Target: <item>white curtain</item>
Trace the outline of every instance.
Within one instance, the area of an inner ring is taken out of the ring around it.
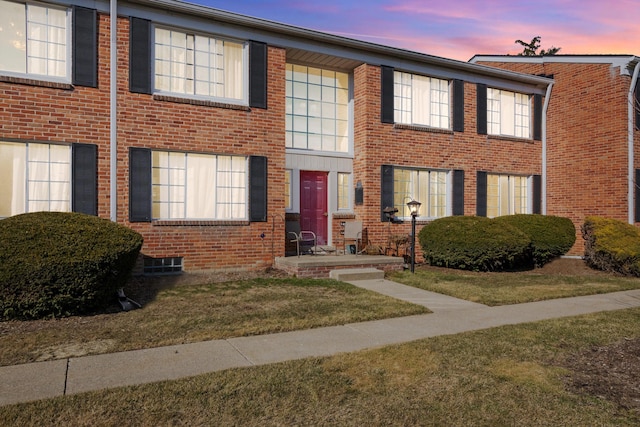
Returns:
[[[0,217],[7,217],[25,212],[25,196],[26,146],[22,144],[0,142],[0,184],[0,213]]]
[[[224,43],[224,60],[225,80],[224,85],[226,98],[239,99],[243,98],[243,45],[226,41]]]
[[[413,117],[412,124],[426,125],[430,125],[430,78],[422,76],[413,75],[412,86],[412,109]]]
[[[186,210],[186,217],[196,219],[213,219],[215,216],[215,180],[216,160],[215,156],[191,154],[187,156],[187,169]]]

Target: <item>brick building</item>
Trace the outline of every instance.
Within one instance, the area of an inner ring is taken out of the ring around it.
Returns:
[[[543,198],[543,211],[546,204],[546,214],[569,217],[573,220],[578,234],[576,244],[570,253],[574,255],[582,255],[584,246],[579,230],[586,216],[595,215],[618,219],[633,224],[640,221],[638,176],[640,165],[640,135],[638,131],[640,104],[638,97],[640,91],[636,91],[640,58],[629,55],[558,55],[533,57],[476,55],[470,62],[521,72],[552,77],[554,81],[547,117],[546,166],[542,173],[546,181],[546,194]]]
[[[32,2],[0,0],[0,155],[0,217],[41,210],[78,211],[110,219],[139,231],[146,239],[142,250],[148,271],[264,269],[285,252],[285,220],[295,221],[316,233],[321,244],[340,246],[345,221],[362,220],[371,243],[385,247],[390,234],[408,234],[409,223],[389,223],[384,208],[397,207],[399,219],[410,217],[405,203],[413,198],[422,202],[418,224],[447,215],[496,215],[542,211],[546,103],[552,79],[472,64],[355,40],[171,0],[118,2],[116,22],[110,20],[112,3],[104,1]]]

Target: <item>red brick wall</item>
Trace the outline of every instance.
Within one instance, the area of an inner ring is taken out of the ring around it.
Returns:
[[[150,95],[130,93],[128,89],[128,52],[129,20],[121,17],[118,23],[118,84],[117,221],[141,233],[145,241],[142,254],[154,257],[183,256],[185,270],[234,269],[261,269],[272,265],[272,256],[281,256],[284,252],[284,222],[278,214],[285,212],[283,198],[285,151],[284,147],[285,53],[281,48],[268,47],[268,110],[252,109],[240,110],[184,104],[156,100]],[[158,225],[151,223],[129,223],[128,218],[129,195],[128,186],[129,167],[128,151],[131,147],[202,152],[218,154],[259,155],[268,157],[268,223],[235,223],[231,225]],[[109,58],[110,52],[108,15],[99,14],[99,71],[98,88],[68,87],[64,89],[0,82],[0,137],[27,140],[92,143],[98,145],[98,212],[100,217],[110,218],[109,153]]]
[[[480,170],[498,173],[519,174],[541,174],[541,142],[496,138],[485,135],[478,135],[476,129],[476,84],[465,83],[465,132],[439,133],[396,128],[393,124],[383,124],[380,120],[380,67],[364,65],[354,71],[355,91],[355,124],[354,139],[355,143],[354,182],[361,180],[364,188],[364,204],[355,208],[356,215],[364,221],[369,230],[369,239],[375,244],[385,247],[389,234],[411,234],[410,220],[400,224],[389,224],[381,221],[380,193],[381,165],[388,164],[403,166],[465,170],[464,215],[476,215],[476,173]],[[420,255],[419,245],[416,241],[418,260]],[[418,222],[417,234],[423,224]]]
[[[547,133],[548,172],[547,183],[547,214],[569,217],[576,227],[576,243],[569,254],[583,255],[584,243],[580,230],[586,216],[595,215],[618,219],[627,222],[628,216],[627,152],[628,148],[627,113],[627,95],[631,81],[630,76],[621,76],[619,68],[606,64],[553,63],[539,64],[483,63],[489,65],[521,72],[536,74],[553,74],[555,82],[550,99]],[[640,167],[638,142],[640,142],[636,131],[636,141],[635,168]]]

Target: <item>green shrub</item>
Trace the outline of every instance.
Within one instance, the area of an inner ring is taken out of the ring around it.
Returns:
[[[593,268],[632,276],[640,276],[640,231],[633,225],[617,220],[598,217],[587,217],[582,227],[582,234],[585,241],[585,262]]]
[[[531,256],[531,242],[526,234],[508,224],[502,224],[486,217],[464,216],[453,216],[435,220],[422,228],[418,236],[425,260],[432,265],[479,271],[497,271],[515,268],[530,262]]]
[[[576,231],[572,221],[564,217],[534,214],[517,214],[515,215],[508,215],[495,218],[494,221],[512,226],[523,232],[531,239],[532,247],[533,264],[538,267],[543,265],[555,258],[565,254],[574,245],[576,238]]]
[[[141,235],[123,226],[96,217],[74,213],[48,212],[39,212],[14,216],[0,221],[0,319],[34,319],[46,317],[58,317],[86,313],[105,306],[114,300],[116,290],[124,285],[134,266],[143,242]]]

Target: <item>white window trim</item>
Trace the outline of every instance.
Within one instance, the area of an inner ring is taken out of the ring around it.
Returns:
[[[399,97],[398,94],[394,94],[394,122],[398,124],[443,130],[452,130],[453,122],[453,101],[452,80],[426,75],[424,75],[398,70],[394,70],[394,87],[395,85],[395,76],[398,74],[406,74],[412,76],[417,76],[439,81],[447,83],[448,101],[447,116],[448,126],[444,127],[435,125],[433,123],[433,115],[429,113],[429,124],[416,123],[413,119],[409,122],[406,122],[401,119],[402,110],[398,109],[395,102],[395,99]],[[429,98],[429,109],[431,112],[431,104],[433,103],[431,97],[431,91],[430,89]],[[412,102],[411,113],[412,118],[414,117],[413,104]],[[438,121],[442,120],[443,115],[437,115]]]
[[[218,157],[244,157],[245,166],[244,177],[244,187],[245,191],[244,200],[244,216],[241,218],[220,218],[216,217],[208,218],[193,218],[185,216],[186,217],[173,218],[153,217],[153,221],[244,221],[249,219],[249,195],[250,191],[249,184],[249,157],[240,155],[217,154],[211,153],[189,152],[175,151],[169,150],[155,149],[151,152],[175,153],[186,154],[187,156],[185,167],[185,175],[188,167],[188,155],[202,155],[214,157],[216,160],[216,174],[218,170],[217,167]],[[214,195],[214,209],[216,209],[218,204],[217,197],[218,196]],[[185,178],[185,200],[187,196],[186,189],[189,185]],[[216,184],[212,189],[214,193],[218,190],[217,181]],[[156,202],[151,195],[152,205]],[[152,168],[154,167],[153,160],[152,161]]]
[[[184,29],[184,28],[161,25],[153,25],[151,33],[151,41],[152,51],[151,64],[152,92],[157,95],[178,98],[215,102],[234,105],[249,106],[249,42],[202,32]],[[187,94],[179,92],[162,91],[155,88],[155,75],[156,77],[155,66],[156,59],[155,48],[156,44],[155,40],[156,28],[172,31],[182,32],[188,35],[198,35],[219,40],[241,44],[243,47],[243,52],[242,56],[243,64],[242,87],[243,95],[242,99],[209,96],[193,94]]]
[[[497,100],[500,102],[500,108],[499,112],[500,120],[498,124],[500,127],[500,132],[495,134],[492,130],[491,114],[490,105],[491,99],[487,93],[487,130],[489,135],[512,138],[529,139],[533,139],[533,97],[529,94],[491,87],[487,91],[498,91],[499,94],[508,93],[513,95],[514,104],[513,105],[514,109],[512,118],[514,131],[513,134],[503,132],[505,128],[502,122],[502,105],[501,100]],[[518,128],[516,123],[517,99],[517,95],[522,95],[527,97],[527,103],[529,115],[528,120],[528,135],[518,136],[516,130]]]
[[[27,71],[26,73],[21,73],[4,70],[0,70],[0,75],[10,77],[24,78],[26,79],[50,82],[69,84],[72,82],[72,59],[73,55],[72,36],[73,31],[72,24],[72,10],[68,7],[64,7],[52,4],[36,2],[11,2],[25,5],[25,14],[24,16],[25,26],[27,17],[26,12],[27,5],[32,5],[66,11],[66,56],[65,60],[66,72],[66,77],[61,77],[51,76],[40,74],[31,73]],[[27,52],[25,46],[25,61],[27,61]],[[28,41],[25,35],[25,41]]]
[[[422,221],[429,221],[453,215],[453,170],[432,168],[414,167],[399,167],[394,170],[394,183],[395,181],[395,170],[413,170],[427,172],[446,172],[446,200],[445,213],[443,217],[430,216],[422,214],[430,201],[416,200],[421,203],[419,214],[415,219]],[[398,215],[397,218],[403,220],[411,220],[411,216],[402,216]],[[410,198],[406,198],[405,203],[411,200]]]

